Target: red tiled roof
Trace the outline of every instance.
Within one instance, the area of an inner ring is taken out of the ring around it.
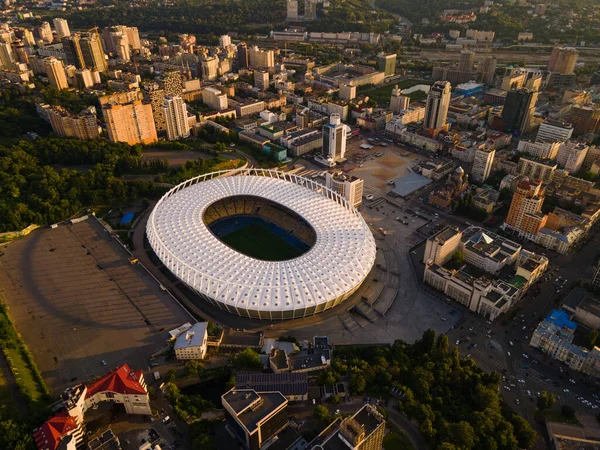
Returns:
[[[55,450],[64,436],[69,434],[75,430],[78,426],[75,417],[70,416],[67,412],[61,412],[50,419],[34,432],[33,437],[38,449],[43,450]]]
[[[108,391],[121,394],[132,394],[145,395],[148,393],[139,381],[143,374],[142,370],[133,372],[127,364],[123,364],[95,382],[87,386],[87,391],[86,398],[88,398],[99,392]]]

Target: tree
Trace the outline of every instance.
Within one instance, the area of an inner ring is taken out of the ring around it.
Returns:
[[[233,361],[234,366],[238,369],[257,370],[262,369],[262,363],[259,354],[251,348],[249,346],[234,356]]]
[[[328,402],[332,404],[338,404],[341,402],[340,397],[336,395],[333,395],[328,398]]]
[[[452,260],[454,264],[458,265],[462,265],[463,264],[465,259],[464,254],[462,251],[463,250],[457,250],[452,256]]]
[[[185,372],[187,376],[199,376],[204,366],[203,365],[200,361],[196,360],[188,360],[185,364]]]
[[[573,408],[568,405],[563,405],[561,408],[561,412],[564,417],[568,419],[572,419],[575,418],[575,411]]]
[[[316,420],[320,422],[323,426],[327,426],[332,420],[328,410],[325,406],[321,405],[317,405],[314,409],[313,411],[313,415]]]
[[[29,449],[32,444],[31,434],[26,426],[10,419],[0,421],[0,448],[4,449],[25,450]]]
[[[529,422],[520,416],[514,414],[511,420],[514,429],[514,433],[518,441],[519,448],[531,449],[535,444],[537,440],[538,436],[529,423]]]
[[[366,389],[366,381],[364,377],[362,375],[358,374],[352,374],[350,378],[350,388],[351,392],[358,395],[364,393]]]
[[[597,330],[591,329],[587,334],[585,338],[585,342],[584,345],[590,350],[594,348],[594,347],[598,342],[598,338],[599,334]]]
[[[470,449],[474,447],[475,441],[475,434],[473,428],[467,421],[462,421],[457,423],[451,424],[449,431],[452,443],[454,443],[458,448],[463,449]]]
[[[543,391],[540,395],[537,401],[537,405],[540,410],[544,410],[549,409],[552,407],[556,400],[554,393],[550,393],[546,391]]]
[[[164,378],[167,383],[170,383],[175,381],[177,377],[177,373],[176,373],[175,369],[171,368],[166,373]]]

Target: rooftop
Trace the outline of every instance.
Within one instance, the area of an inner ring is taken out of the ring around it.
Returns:
[[[280,392],[262,392],[258,393],[251,389],[237,389],[235,388],[222,395],[222,401],[225,407],[226,403],[235,413],[237,418],[246,428],[251,435],[254,432],[263,419],[269,416],[276,410],[288,402]]]
[[[128,394],[147,395],[147,391],[145,389],[139,382],[140,378],[144,375],[142,370],[135,372],[131,370],[127,364],[123,364],[106,375],[88,386],[87,396],[88,398],[97,393],[106,391],[123,394]]]
[[[207,322],[199,322],[194,324],[191,328],[179,335],[174,345],[174,349],[182,349],[184,348],[201,346],[207,333]]]
[[[38,449],[49,450],[55,450],[59,445],[62,438],[77,428],[76,418],[69,415],[64,411],[51,418],[47,421],[33,433],[33,437]]]
[[[280,392],[284,395],[305,395],[308,391],[308,374],[304,372],[298,373],[285,372],[276,374],[272,373],[245,373],[237,374],[235,378],[236,382],[236,387],[240,389],[252,389],[260,391],[276,391]]]

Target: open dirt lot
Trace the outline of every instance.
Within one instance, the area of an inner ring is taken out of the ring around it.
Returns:
[[[50,390],[55,394],[70,385],[74,376],[83,382],[125,362],[135,369],[146,369],[148,356],[165,346],[167,331],[193,319],[171,297],[161,291],[157,283],[140,267],[129,263],[127,254],[109,235],[94,218],[81,223],[37,230],[27,237],[14,242],[4,248],[0,258],[0,293],[8,306],[11,317],[29,348]]]

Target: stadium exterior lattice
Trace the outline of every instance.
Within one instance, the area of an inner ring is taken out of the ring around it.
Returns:
[[[359,288],[371,270],[376,258],[375,240],[368,226],[358,211],[341,196],[322,185],[304,177],[272,170],[254,169],[240,169],[232,171],[214,172],[190,179],[173,188],[158,201],[149,218],[146,230],[148,241],[160,261],[177,277],[208,302],[226,311],[244,317],[269,320],[297,319],[319,313],[340,304]],[[254,258],[238,251],[226,244],[211,230],[210,224],[222,218],[236,216],[258,215],[282,228],[309,246],[300,256],[285,260],[271,261]]]

